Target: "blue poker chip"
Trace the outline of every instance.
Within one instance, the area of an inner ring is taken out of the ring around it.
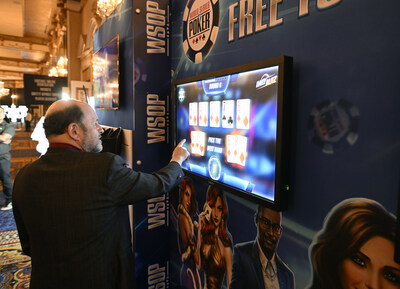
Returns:
[[[185,8],[183,19],[183,49],[189,59],[196,64],[201,63],[207,56],[211,50],[217,38],[219,27],[219,0],[189,0]]]
[[[219,180],[221,176],[222,169],[220,161],[216,156],[211,156],[208,163],[208,172],[211,178],[215,180]]]
[[[333,154],[334,152],[349,146],[354,145],[358,138],[358,132],[359,112],[358,108],[351,103],[343,99],[340,99],[336,101],[327,100],[320,103],[320,104],[313,108],[308,121],[308,128],[311,142],[321,148],[322,152],[329,154]]]

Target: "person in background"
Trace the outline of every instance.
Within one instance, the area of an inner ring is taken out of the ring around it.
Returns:
[[[396,217],[390,213],[378,202],[364,198],[351,198],[343,201],[332,208],[325,219],[323,227],[315,236],[309,251],[313,274],[308,288],[317,289],[329,289],[372,288],[389,289],[400,288],[400,265],[394,261],[394,255],[396,224]]]
[[[30,132],[31,128],[32,115],[29,109],[27,112],[27,115],[25,117],[25,130],[26,132]]]
[[[259,205],[255,214],[254,219],[257,229],[257,236],[255,240],[235,245],[233,258],[232,281],[229,289],[239,289],[243,288],[260,289],[274,288],[279,289],[295,289],[294,275],[290,268],[281,260],[276,252],[282,232],[282,224],[281,226],[282,213],[270,209]]]
[[[5,121],[10,124],[11,122],[11,120],[8,116],[6,112],[5,114],[4,121]]]
[[[103,149],[100,137],[103,130],[99,124],[96,113],[88,104],[75,100],[59,100],[51,105],[46,113],[43,126],[50,145],[45,155],[18,171],[14,184],[13,211],[23,252],[31,257],[32,265],[30,289],[47,289],[51,288],[64,289],[85,289],[89,288],[104,289],[118,289],[135,288],[134,254],[132,248],[128,205],[140,201],[155,197],[167,192],[181,181],[183,174],[181,165],[189,156],[189,152],[182,146],[185,140],[181,141],[173,151],[171,161],[162,169],[151,174],[137,172],[131,169],[120,156],[110,153],[98,153]]]
[[[15,133],[15,128],[9,123],[5,121],[5,113],[4,109],[0,106],[0,178],[2,182],[3,189],[3,193],[5,198],[5,202],[1,209],[2,210],[8,210],[12,209],[12,200],[13,184],[12,179],[10,174],[11,162],[11,146],[10,144]]]
[[[197,255],[196,259],[199,267],[204,271],[204,288],[211,289],[217,289],[222,288],[224,279],[226,280],[226,285],[228,288],[231,281],[232,265],[232,240],[227,228],[228,208],[223,191],[214,186],[209,186],[203,211],[199,216],[199,222],[197,251]]]

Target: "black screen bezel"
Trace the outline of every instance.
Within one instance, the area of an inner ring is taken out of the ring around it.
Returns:
[[[395,244],[395,248],[394,259],[399,265],[400,263],[400,178],[399,176],[398,195],[397,212],[396,227]]]
[[[172,109],[172,124],[171,143],[175,147],[180,140],[176,140],[177,124],[176,117],[177,97],[177,92],[176,87],[181,84],[243,72],[259,69],[272,66],[278,66],[278,88],[277,125],[276,148],[275,171],[275,184],[274,201],[247,192],[203,176],[184,169],[185,174],[199,180],[223,189],[245,199],[270,208],[274,210],[281,211],[287,209],[287,196],[290,186],[289,159],[290,152],[289,147],[290,141],[291,105],[290,96],[291,98],[292,65],[293,61],[291,57],[287,56],[276,57],[224,69],[177,80],[172,82],[171,103],[173,104]]]

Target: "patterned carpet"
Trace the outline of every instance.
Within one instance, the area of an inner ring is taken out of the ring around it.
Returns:
[[[17,230],[10,231],[0,232],[0,289],[11,288],[17,289],[24,288],[29,288],[30,277],[31,271],[31,264],[30,257],[23,254],[19,240]]]
[[[16,226],[12,210],[7,210],[9,211],[0,211],[0,231],[7,231],[16,230]],[[1,203],[2,204],[4,203],[4,199]]]
[[[0,246],[19,242],[19,238],[17,230],[11,230],[9,231],[4,231],[0,232]]]

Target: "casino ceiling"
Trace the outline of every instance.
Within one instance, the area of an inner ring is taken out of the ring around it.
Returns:
[[[66,21],[66,12],[67,6],[80,6],[84,0],[0,0],[0,81],[5,82],[5,87],[18,88],[23,87],[23,73],[36,74],[47,74],[49,62],[54,53],[61,41],[60,39],[65,33],[67,28]]]

